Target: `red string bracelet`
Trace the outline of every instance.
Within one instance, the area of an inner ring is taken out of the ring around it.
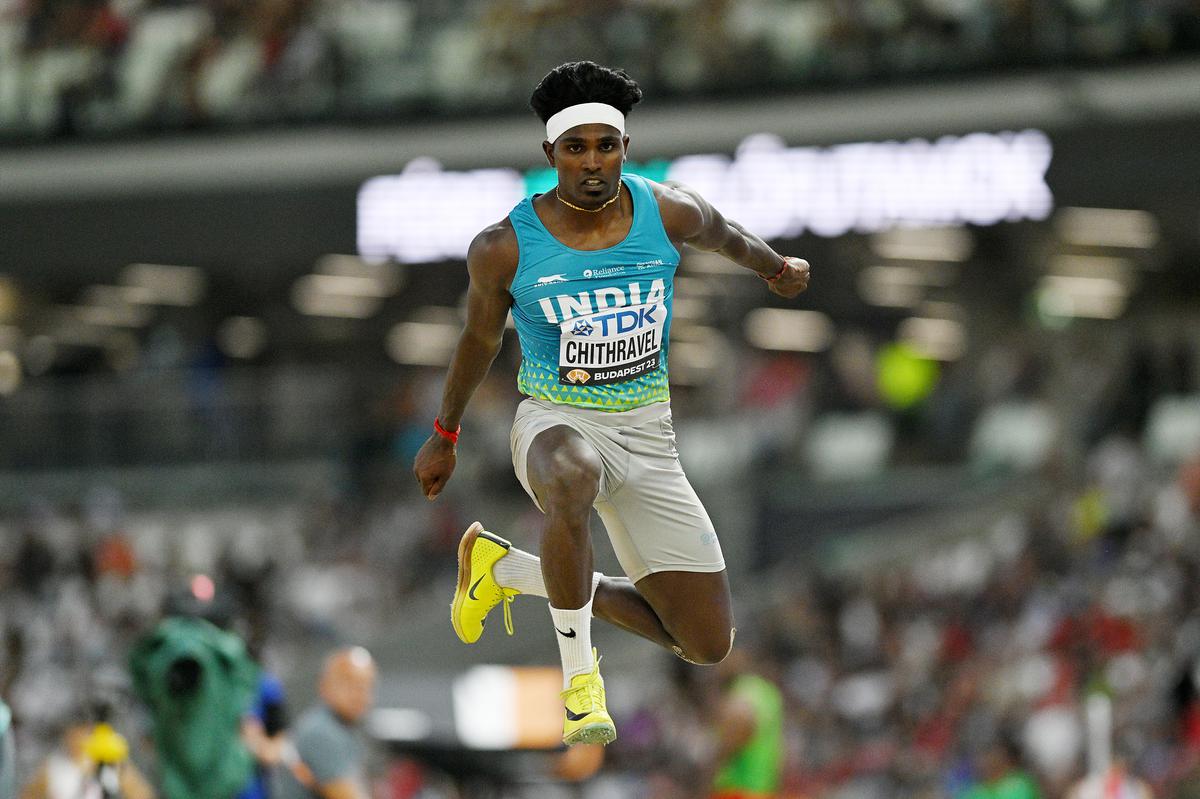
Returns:
[[[788,266],[786,259],[782,264],[778,272],[769,277],[759,274],[761,278],[769,283],[772,283],[782,276]]]
[[[435,432],[442,437],[450,441],[451,443],[456,445],[461,431],[461,424],[453,431],[446,430],[441,424],[439,419],[435,417],[433,425]]]

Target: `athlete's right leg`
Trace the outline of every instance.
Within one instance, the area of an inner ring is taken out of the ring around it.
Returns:
[[[593,602],[593,556],[589,525],[592,506],[600,490],[603,463],[599,452],[575,430],[567,425],[556,425],[539,432],[528,447],[526,479],[545,515],[540,563],[563,668],[565,717],[563,739],[565,743],[610,743],[617,735],[607,710],[605,692],[597,655],[591,645],[591,622]]]
[[[578,608],[590,602],[591,596],[593,554],[589,526],[591,510],[600,488],[600,479],[603,467],[599,453],[577,432],[564,424],[541,431],[530,445],[527,458],[528,482],[545,514],[545,524],[541,548],[541,565],[548,597],[553,608]]]
[[[590,538],[590,513],[600,487],[601,458],[579,433],[567,426],[555,426],[537,435],[530,447],[528,458],[528,481],[546,515],[546,523],[541,550],[541,566],[551,607],[580,607],[593,600],[592,614],[669,649],[676,645],[650,604],[628,578],[593,575],[593,551]],[[593,577],[598,578],[593,597]]]

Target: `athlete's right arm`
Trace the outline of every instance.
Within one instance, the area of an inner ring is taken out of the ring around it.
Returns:
[[[471,398],[486,375],[501,347],[505,325],[512,298],[508,291],[517,267],[518,251],[516,234],[506,220],[481,232],[473,241],[468,251],[467,264],[470,279],[467,303],[467,319],[449,367],[438,420],[444,429],[453,431],[457,428]],[[414,472],[424,495],[432,500],[440,493],[452,475],[456,463],[455,444],[435,432],[423,445],[414,462]]]

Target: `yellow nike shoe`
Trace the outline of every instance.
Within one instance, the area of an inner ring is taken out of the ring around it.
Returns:
[[[608,744],[616,739],[615,725],[606,708],[606,699],[604,683],[599,671],[599,658],[593,648],[595,665],[591,673],[572,676],[570,687],[561,693],[565,707],[565,716],[563,742],[568,745],[584,743],[591,744]]]
[[[482,634],[486,617],[492,608],[503,602],[505,627],[508,635],[514,634],[510,606],[518,591],[500,586],[493,577],[493,568],[496,562],[506,555],[512,544],[502,538],[484,530],[482,523],[474,522],[463,535],[458,550],[458,582],[451,608],[451,621],[455,632],[462,641],[469,644],[476,642]]]

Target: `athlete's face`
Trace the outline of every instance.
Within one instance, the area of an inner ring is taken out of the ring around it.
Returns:
[[[595,123],[576,126],[568,130],[553,143],[544,142],[543,147],[549,164],[556,169],[558,176],[558,190],[561,198],[583,207],[597,207],[610,199],[617,191],[629,141],[628,136],[622,137],[618,129],[605,124]]]

